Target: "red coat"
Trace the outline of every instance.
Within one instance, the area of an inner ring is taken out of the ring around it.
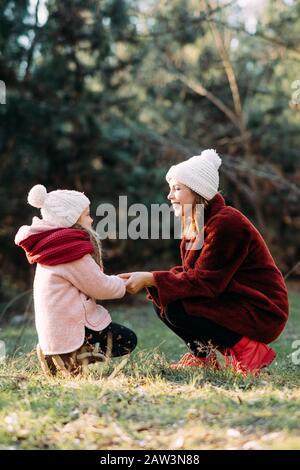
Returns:
[[[166,271],[153,271],[156,287],[148,297],[162,308],[174,301],[181,300],[188,315],[203,316],[242,335],[258,341],[268,343],[275,340],[281,333],[286,323],[288,316],[288,300],[287,289],[282,275],[275,263],[263,238],[248,218],[235,208],[225,205],[224,197],[218,192],[205,210],[204,243],[202,249],[185,251],[186,239],[182,240],[181,249],[182,266],[178,266]]]

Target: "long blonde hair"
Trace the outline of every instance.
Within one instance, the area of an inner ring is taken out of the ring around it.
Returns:
[[[197,193],[192,190],[191,191],[194,197],[194,200],[192,206],[192,213],[188,222],[186,216],[183,211],[182,214],[182,237],[189,239],[196,237],[200,233],[200,228],[198,223],[199,221],[199,205],[203,205],[205,210],[209,206],[209,201]]]
[[[102,270],[103,268],[102,250],[101,241],[96,231],[91,228],[89,228],[85,227],[78,223],[73,224],[73,228],[75,228],[83,230],[89,234],[90,240],[94,247],[94,253],[91,255]]]

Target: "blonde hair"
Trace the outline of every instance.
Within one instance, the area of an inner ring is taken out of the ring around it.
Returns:
[[[73,228],[75,228],[83,230],[89,234],[90,240],[94,247],[94,252],[92,256],[101,269],[103,269],[103,265],[102,252],[101,242],[98,235],[96,231],[91,228],[89,228],[85,227],[78,223],[73,224]]]
[[[209,206],[209,201],[197,193],[192,190],[191,191],[194,197],[194,200],[192,206],[192,213],[188,222],[186,219],[186,215],[182,212],[182,237],[189,239],[196,237],[200,233],[200,228],[198,223],[199,219],[199,205],[203,205],[205,210]]]

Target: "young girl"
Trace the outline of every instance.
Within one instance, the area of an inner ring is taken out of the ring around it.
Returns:
[[[183,339],[191,351],[171,367],[206,366],[219,367],[214,354],[207,354],[209,344],[226,355],[227,361],[236,371],[244,374],[257,373],[272,362],[276,354],[267,344],[275,340],[282,333],[288,317],[288,297],[284,280],[271,255],[261,235],[249,220],[239,211],[226,205],[223,197],[218,191],[220,158],[214,150],[205,150],[201,154],[171,167],[166,176],[170,189],[168,197],[173,206],[176,216],[182,216],[185,204],[193,206],[190,226],[185,228],[181,246],[182,265],[165,271],[126,273],[119,276],[127,280],[127,290],[134,294],[144,287],[148,287],[148,298],[152,300],[159,317],[173,332]],[[203,230],[197,225],[196,209],[198,204],[204,204],[204,225]],[[201,245],[202,235],[204,235],[204,243],[201,249]]]
[[[112,322],[109,312],[102,306],[96,304],[96,300],[115,299],[123,297],[126,291],[124,281],[116,276],[104,275],[101,254],[101,248],[97,235],[92,229],[92,219],[89,211],[90,201],[83,193],[67,190],[57,190],[48,193],[43,185],[36,185],[29,192],[28,201],[33,207],[41,208],[42,219],[34,217],[31,226],[21,226],[15,238],[15,243],[24,249],[29,262],[37,264],[33,290],[34,298],[35,318],[40,350],[44,356],[63,355],[77,351],[83,344],[98,345],[99,357],[109,355],[115,357],[130,353],[138,343],[134,331]]]

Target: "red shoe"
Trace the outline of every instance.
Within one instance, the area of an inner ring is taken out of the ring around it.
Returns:
[[[243,337],[238,343],[231,348],[228,348],[225,353],[226,357],[226,367],[231,365],[234,371],[242,374],[246,376],[249,372],[254,375],[258,375],[261,369],[270,365],[277,355],[274,350],[265,344],[245,337]],[[230,355],[231,361],[227,360]]]
[[[180,360],[178,363],[176,363],[170,364],[170,368],[175,369],[193,367],[210,367],[214,369],[220,369],[220,366],[217,360],[215,353],[211,353],[208,357],[197,357],[190,353],[186,353]]]

